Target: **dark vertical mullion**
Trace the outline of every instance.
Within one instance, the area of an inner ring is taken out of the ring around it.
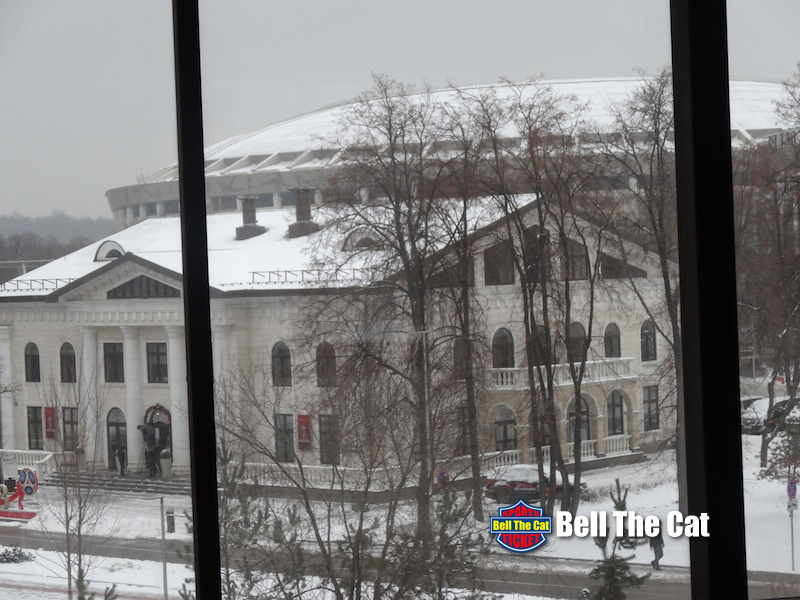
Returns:
[[[675,116],[678,227],[685,404],[685,430],[687,449],[688,507],[691,514],[708,513],[710,537],[691,539],[692,597],[698,599],[747,596],[746,581],[741,444],[739,411],[724,408],[736,405],[739,393],[734,230],[725,0],[671,0]]]
[[[220,543],[217,496],[215,427],[213,404],[213,362],[212,358],[205,195],[198,1],[194,0],[173,0],[174,47],[176,83],[180,200],[186,353],[187,364],[188,410],[191,470],[196,596],[198,600],[221,598],[220,559]]]

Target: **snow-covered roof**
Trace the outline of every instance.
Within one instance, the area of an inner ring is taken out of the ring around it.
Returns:
[[[309,238],[286,238],[289,223],[295,219],[295,209],[259,211],[257,221],[268,229],[264,234],[245,240],[235,240],[235,229],[242,224],[242,213],[213,214],[208,217],[209,279],[212,286],[224,291],[238,289],[258,289],[287,287],[282,280],[288,277],[290,282],[303,276],[302,270],[310,265],[311,260],[307,252]],[[98,249],[109,241],[116,242],[124,251],[177,274],[182,273],[180,219],[169,217],[146,220],[0,285],[0,297],[44,296],[109,265],[109,261],[95,261]],[[311,278],[314,274],[308,273],[306,277]]]
[[[242,225],[242,213],[218,213],[207,216],[209,279],[210,286],[222,292],[253,290],[282,290],[345,287],[368,284],[375,278],[370,263],[374,257],[381,264],[384,260],[375,254],[379,249],[356,248],[357,240],[350,239],[364,231],[356,217],[352,223],[339,223],[323,245],[316,243],[319,232],[296,238],[288,238],[289,225],[296,219],[295,206],[279,209],[270,208],[257,211],[257,223],[266,228],[266,232],[244,240],[236,240],[236,228]],[[148,219],[0,285],[0,298],[45,297],[103,269],[113,268],[114,260],[106,257],[104,251],[117,250],[112,256],[134,256],[178,277],[182,272],[180,220],[177,216]],[[476,232],[498,220],[500,210],[491,202],[481,202],[479,198],[468,210],[469,232]],[[313,210],[317,221],[325,222],[334,215],[324,206]],[[522,207],[535,199],[534,195],[519,195],[518,202]],[[441,249],[442,245],[435,240],[429,240],[431,253]],[[387,216],[375,208],[374,223]],[[323,264],[342,265],[336,269],[319,266]],[[365,237],[378,238],[378,234],[367,232]]]
[[[251,132],[236,136],[212,145],[204,150],[208,166],[206,176],[222,176],[233,173],[250,173],[285,169],[290,167],[297,153],[333,148],[342,114],[353,104],[345,103],[272,124]],[[787,124],[779,122],[774,112],[774,104],[784,93],[782,85],[778,83],[732,80],[730,85],[731,130],[737,138],[748,139],[761,136],[764,132],[785,128]],[[614,121],[613,107],[625,101],[643,83],[640,77],[624,78],[559,80],[542,80],[533,84],[533,88],[547,86],[558,96],[571,97],[586,107],[585,118],[601,128],[611,127]],[[433,93],[434,100],[446,104],[456,103],[459,93],[493,91],[500,100],[515,92],[510,84],[489,85],[440,90]],[[173,180],[177,178],[177,171],[168,167],[147,178],[146,182]],[[314,158],[314,166],[325,167],[333,155]],[[259,166],[264,158],[277,154],[288,155],[280,162],[269,161]],[[259,158],[244,166],[240,161],[247,157]],[[302,163],[303,168],[309,168],[308,164]]]

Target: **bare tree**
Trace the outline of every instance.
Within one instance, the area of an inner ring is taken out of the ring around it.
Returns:
[[[674,123],[671,70],[665,67],[652,77],[642,76],[641,84],[628,100],[616,107],[612,132],[598,132],[596,136],[607,162],[604,166],[624,197],[624,202],[617,205],[612,225],[617,234],[618,250],[626,262],[645,261],[650,253],[656,257],[661,288],[656,295],[647,294],[648,279],[628,278],[629,284],[659,334],[669,347],[670,353],[663,362],[662,370],[674,374],[675,384],[665,398],[675,398],[674,407],[662,401],[659,408],[674,408],[676,455],[680,511],[687,512],[685,454],[682,350],[680,320],[680,296],[677,269],[678,256],[675,190],[674,143]],[[625,244],[626,240],[632,240],[636,244]]]
[[[99,441],[103,439],[100,433],[103,421],[103,398],[98,394],[97,375],[100,371],[97,365],[78,374],[74,367],[81,362],[70,359],[62,361],[59,378],[52,376],[44,383],[41,393],[42,406],[54,409],[58,425],[53,432],[54,467],[50,477],[53,485],[46,488],[46,492],[55,491],[55,497],[48,499],[47,508],[60,526],[58,533],[64,535],[64,543],[59,555],[60,564],[66,571],[68,597],[72,598],[81,588],[85,588],[95,563],[97,548],[113,535],[101,523],[109,513],[110,506],[105,497],[98,471],[104,469],[104,457]]]
[[[800,378],[800,233],[797,226],[800,215],[800,152],[795,145],[776,146],[766,145],[738,149],[733,155],[735,173],[737,177],[735,198],[737,260],[738,296],[741,343],[749,345],[768,375],[768,415],[772,415],[779,375],[785,386],[785,394],[791,399],[774,429],[765,429],[762,434],[761,455],[762,468],[768,465],[768,447],[782,429],[785,418],[795,405]]]
[[[581,392],[594,319],[594,304],[602,226],[587,221],[588,204],[596,201],[596,189],[591,186],[593,167],[580,143],[582,109],[568,98],[557,97],[547,86],[531,82],[523,85],[507,84],[508,97],[499,98],[493,90],[462,95],[481,140],[478,152],[484,162],[478,176],[483,191],[495,199],[501,225],[494,230],[494,248],[485,263],[504,262],[518,280],[524,328],[531,422],[530,430],[541,482],[546,478],[543,447],[548,444],[550,453],[549,476],[558,470],[566,484],[561,506],[575,512],[580,496],[570,490],[580,490],[581,464]],[[576,408],[573,432],[575,465],[573,487],[558,426],[556,367],[561,356],[566,358],[573,387]],[[571,343],[574,318],[586,319],[589,324],[577,344]],[[554,490],[545,501],[546,510],[551,514],[556,500]]]

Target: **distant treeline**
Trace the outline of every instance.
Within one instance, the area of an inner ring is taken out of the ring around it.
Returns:
[[[66,243],[81,237],[84,242],[91,242],[112,234],[114,230],[111,218],[99,217],[95,219],[87,217],[76,218],[60,212],[54,212],[53,214],[43,217],[28,217],[17,214],[0,216],[0,236],[7,239],[15,235],[31,233],[49,243]],[[16,260],[16,258],[3,258],[3,260]],[[24,256],[20,258],[37,258],[39,257]],[[44,256],[41,258],[53,258],[53,256]]]

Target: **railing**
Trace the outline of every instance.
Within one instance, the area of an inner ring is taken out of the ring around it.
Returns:
[[[596,454],[596,440],[583,440],[581,442],[580,455],[582,459],[590,458],[594,458]],[[575,457],[574,442],[567,443],[567,452],[568,460],[574,460]]]
[[[333,282],[338,283],[362,283],[374,281],[379,278],[375,269],[369,268],[341,268],[337,269],[308,269],[286,270],[252,271],[250,284],[324,284]],[[222,284],[226,286],[235,284]]]
[[[512,368],[498,368],[496,369],[488,369],[488,377],[487,386],[492,389],[528,389],[528,378],[526,369]]]
[[[16,472],[22,468],[27,467],[32,468],[40,479],[50,473],[54,465],[55,461],[53,452],[27,450],[0,449],[0,460],[4,463],[12,461],[16,463]],[[5,478],[10,474],[4,473]]]
[[[543,464],[548,465],[551,459],[550,454],[550,446],[549,445],[541,447],[542,453]],[[536,455],[536,449],[531,447],[530,452],[530,462],[534,464],[537,462]]]
[[[631,365],[633,358],[607,358],[593,361],[587,361],[584,376],[584,382],[597,382],[612,380],[631,375]],[[525,389],[529,388],[527,368],[496,368],[487,370],[487,387],[491,389]],[[573,384],[570,369],[570,365],[566,363],[553,365],[553,381],[556,386]]]
[[[585,364],[584,382],[596,382],[617,379],[631,374],[632,358],[607,358],[599,360],[587,361]],[[554,366],[554,382],[556,385],[573,384],[570,367],[568,363],[560,364]],[[580,365],[576,365],[576,370],[579,366]]]
[[[605,447],[605,451],[606,455],[620,454],[630,452],[630,435],[613,435],[604,439]]]
[[[245,480],[261,485],[286,486],[325,489],[368,489],[372,491],[380,491],[415,485],[414,481],[415,469],[408,469],[404,472],[400,467],[368,469],[361,467],[347,467],[336,465],[302,465],[302,469],[297,463],[283,463],[279,465],[263,463],[246,462],[243,475]]]
[[[0,292],[46,291],[51,290],[56,290],[74,281],[76,278],[36,278],[34,279],[14,279],[0,284]]]

